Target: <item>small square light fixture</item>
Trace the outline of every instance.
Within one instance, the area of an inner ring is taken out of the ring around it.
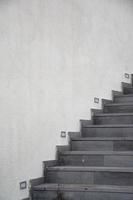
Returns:
[[[99,98],[95,97],[94,98],[94,103],[99,104],[100,101]]]
[[[66,138],[66,131],[61,131],[61,138]]]
[[[126,79],[129,79],[130,77],[131,76],[127,73],[124,74],[124,75]]]
[[[20,183],[20,190],[23,190],[27,188],[27,182],[25,181],[21,182]]]

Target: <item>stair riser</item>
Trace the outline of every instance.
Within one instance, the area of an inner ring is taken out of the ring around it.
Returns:
[[[127,193],[123,193],[101,192],[78,192],[68,191],[66,192],[61,192],[62,199],[60,200],[108,200],[106,199],[113,200],[133,200],[133,194]],[[57,198],[57,192],[51,191],[34,191],[33,196],[33,200],[59,200],[61,199]]]
[[[123,93],[126,94],[133,94],[133,88],[130,88],[126,87],[128,88],[123,88]]]
[[[132,105],[124,106],[115,106],[111,105],[113,106],[105,106],[103,112],[106,113],[128,113],[126,112],[130,113],[133,113],[133,106]]]
[[[133,116],[131,115],[122,115],[120,116],[97,116],[93,117],[94,123],[95,124],[100,124],[98,125],[103,124],[133,124]]]
[[[132,139],[131,141],[82,141],[78,140],[80,141],[72,141],[71,144],[71,149],[74,151],[102,151],[133,151],[133,143]]]
[[[126,96],[122,96],[124,97],[120,96],[121,97],[117,96],[115,97],[114,98],[114,103],[122,103],[133,102],[133,96],[128,97]]]
[[[57,192],[55,191],[33,191],[33,195],[32,200],[56,200],[57,194]]]
[[[129,156],[111,155],[61,155],[60,158],[60,165],[77,166],[99,166],[104,167],[102,166],[111,167],[133,167],[133,156]]]
[[[83,138],[84,137],[132,137],[133,135],[133,128],[131,127],[121,127],[115,128],[117,127],[112,128],[112,127],[105,128],[101,127],[100,129],[100,127],[94,128],[88,128],[90,127],[84,128],[83,126],[82,131]]]
[[[133,184],[133,173],[125,172],[102,172],[80,171],[56,171],[52,170],[54,171],[47,171],[46,180],[49,183],[58,183],[63,184],[61,183],[72,184],[89,184],[106,185],[116,185],[123,186],[121,185],[132,186]]]

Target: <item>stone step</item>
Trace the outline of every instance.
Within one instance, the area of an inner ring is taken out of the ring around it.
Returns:
[[[133,151],[133,137],[86,137],[82,138],[78,137],[76,138],[72,138],[71,141],[71,150],[74,151]]]
[[[123,93],[126,94],[133,94],[133,87],[124,87],[123,89]]]
[[[133,151],[129,152],[127,151],[123,152],[105,151],[64,151],[66,152],[62,152],[59,157],[59,161],[60,165],[78,166],[102,166],[119,167],[133,167]]]
[[[131,102],[127,102],[129,103],[115,103],[105,104],[103,110],[104,113],[133,113],[133,103]]]
[[[54,167],[48,167],[46,172],[46,176],[45,178],[47,183],[61,183],[74,184],[83,184],[110,185],[114,185],[125,186],[123,185],[129,186],[133,186],[133,168],[131,167],[90,167],[86,166],[82,167],[76,166],[56,166]]]
[[[132,137],[133,135],[133,124],[120,124],[114,125],[110,124],[112,125],[87,125],[83,127],[82,128],[82,136],[85,137]]]
[[[118,95],[114,96],[114,102],[117,103],[123,103],[126,102],[124,103],[129,102],[133,102],[133,94],[126,94],[128,95],[124,94],[126,95]]]
[[[95,114],[93,117],[93,123],[96,124],[133,124],[133,113],[109,113],[103,114],[103,113],[101,114]]]
[[[125,186],[99,185],[78,184],[56,184],[50,183],[52,184],[44,184],[37,186],[33,188],[33,200],[56,200],[60,199],[65,200],[108,200],[106,199],[113,200],[132,200],[133,198],[133,187],[131,186]]]

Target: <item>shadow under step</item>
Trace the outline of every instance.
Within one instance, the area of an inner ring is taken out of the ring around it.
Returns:
[[[122,95],[118,95],[114,96],[114,102],[117,103],[123,103],[126,102],[124,103],[129,102],[133,102],[133,94],[124,94]]]
[[[87,137],[82,138],[78,137],[76,138],[72,138],[71,141],[71,150],[74,151],[133,151],[133,137]]]
[[[133,113],[107,113],[109,114],[105,113],[107,114],[95,114],[93,117],[93,123],[96,124],[133,124]]]
[[[98,166],[123,167],[133,167],[133,151],[129,152],[128,151],[124,152],[105,151],[66,151],[61,154],[60,153],[59,159],[60,165],[77,166]]]
[[[47,168],[46,181],[48,183],[59,183],[76,184],[80,184],[105,185],[120,185],[133,186],[133,168],[125,167],[92,167],[66,166],[57,166],[55,167],[51,167]]]
[[[104,107],[103,112],[106,113],[133,113],[133,103],[129,102],[131,103],[115,103],[105,104]]]
[[[82,136],[85,137],[132,137],[133,135],[133,124],[120,124],[114,125],[110,124],[112,125],[87,125],[83,127],[82,128]]]
[[[106,199],[113,200],[132,200],[133,198],[133,187],[131,186],[124,186],[100,185],[94,185],[74,184],[56,184],[50,183],[52,184],[44,184],[37,186],[33,188],[33,200],[78,200],[108,200]]]

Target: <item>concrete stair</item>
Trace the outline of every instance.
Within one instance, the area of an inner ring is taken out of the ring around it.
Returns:
[[[36,181],[38,184],[32,186],[31,193],[32,200],[108,200],[133,200],[133,89],[132,84],[122,83],[122,93],[115,91],[113,97],[113,101],[105,100],[103,102],[103,109],[94,111],[92,116],[92,120],[82,120],[81,127],[81,131],[78,133],[70,132],[70,141],[69,146],[57,147],[57,161],[52,161],[44,162],[44,175],[42,184]]]
[[[98,185],[78,184],[44,184],[34,187],[33,199],[42,200],[67,200],[73,200],[71,199],[80,200],[108,200],[106,199],[113,200],[132,200],[133,198],[133,187],[131,186],[118,186]]]
[[[123,89],[123,93],[126,94],[133,94],[133,87],[126,87]]]
[[[103,112],[106,113],[117,113],[115,112],[120,113],[125,113],[130,112],[128,113],[133,113],[133,103],[128,103],[130,102],[126,103],[116,103],[106,104],[104,107]]]
[[[113,124],[109,125],[86,125],[82,127],[82,136],[85,137],[132,137],[133,135],[133,124]]]
[[[78,138],[78,137],[76,138],[72,138],[71,143],[71,148],[72,150],[83,151],[116,151],[133,151],[133,138],[125,137],[114,137],[116,138],[110,137],[92,137],[88,138],[90,137]]]
[[[99,114],[95,114],[93,117],[93,123],[96,124],[133,124],[133,113],[128,113],[129,112],[125,113],[108,113],[104,114],[104,113]]]
[[[96,184],[101,185],[123,185],[121,186],[128,185],[133,186],[133,168],[127,167],[90,167],[82,166],[84,167],[78,166],[53,166],[55,167],[51,167],[47,168],[47,173],[46,182],[49,183],[57,183],[64,184],[62,183],[73,184],[88,184],[92,185]]]
[[[114,103],[124,103],[131,102],[132,104],[133,100],[133,94],[123,94],[125,95],[121,94],[123,95],[118,95],[114,96]]]
[[[133,151],[65,151],[60,154],[59,160],[61,164],[61,165],[68,166],[99,166],[104,167],[102,166],[111,167],[133,167]]]

